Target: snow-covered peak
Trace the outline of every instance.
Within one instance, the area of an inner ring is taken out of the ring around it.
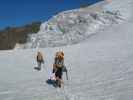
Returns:
[[[63,12],[60,13],[41,25],[40,30],[36,35],[32,35],[31,34],[29,43],[27,43],[25,47],[28,48],[33,48],[42,47],[40,48],[49,47],[54,47],[59,46],[70,45],[75,44],[87,39],[91,35],[98,32],[101,29],[103,29],[113,24],[117,24],[130,17],[132,4],[131,6],[131,0],[127,0],[123,2],[122,2],[119,0],[115,0],[113,1],[109,3],[101,2],[86,8],[76,9]]]

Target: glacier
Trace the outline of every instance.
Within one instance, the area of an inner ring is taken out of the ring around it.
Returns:
[[[47,21],[41,24],[40,31],[36,34],[30,35],[28,40],[30,41],[23,47],[28,48],[34,48],[55,47],[69,45],[76,44],[83,41],[87,39],[94,34],[98,33],[99,30],[103,30],[113,24],[118,24],[122,22],[122,21],[127,18],[124,18],[125,15],[122,15],[120,11],[118,9],[111,11],[109,8],[111,4],[108,5],[108,9],[105,5],[105,2],[99,2],[101,3],[97,3],[97,6],[93,5],[93,7],[91,6],[84,8],[76,9],[62,12],[56,15]]]

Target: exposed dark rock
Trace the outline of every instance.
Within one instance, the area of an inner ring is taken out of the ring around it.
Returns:
[[[0,31],[0,50],[7,50],[12,49],[14,48],[16,44],[25,44],[27,41],[28,35],[31,34],[35,34],[39,31],[41,23],[42,22],[36,22],[29,24],[19,27],[8,27]]]

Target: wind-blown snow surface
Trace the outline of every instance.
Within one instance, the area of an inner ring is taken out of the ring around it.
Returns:
[[[47,48],[41,49],[45,56],[45,64],[43,69],[39,72],[33,69],[36,65],[35,59],[35,55],[38,49],[19,50],[7,51],[1,51],[0,54],[0,100],[59,100],[132,100],[133,96],[133,60],[132,62],[133,56],[133,17],[128,17],[129,19],[120,24],[116,24],[111,26],[104,30],[99,31],[99,34],[95,34],[85,41],[76,45],[60,47],[52,48]],[[69,80],[67,81],[64,74],[63,78],[66,84],[61,89],[52,87],[45,82],[49,76],[49,72],[51,71],[55,52],[59,50],[63,50],[65,54],[65,63],[68,68],[69,72]]]

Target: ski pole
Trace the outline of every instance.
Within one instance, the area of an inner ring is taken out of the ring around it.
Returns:
[[[66,70],[66,78],[68,81],[68,76],[67,69]]]

